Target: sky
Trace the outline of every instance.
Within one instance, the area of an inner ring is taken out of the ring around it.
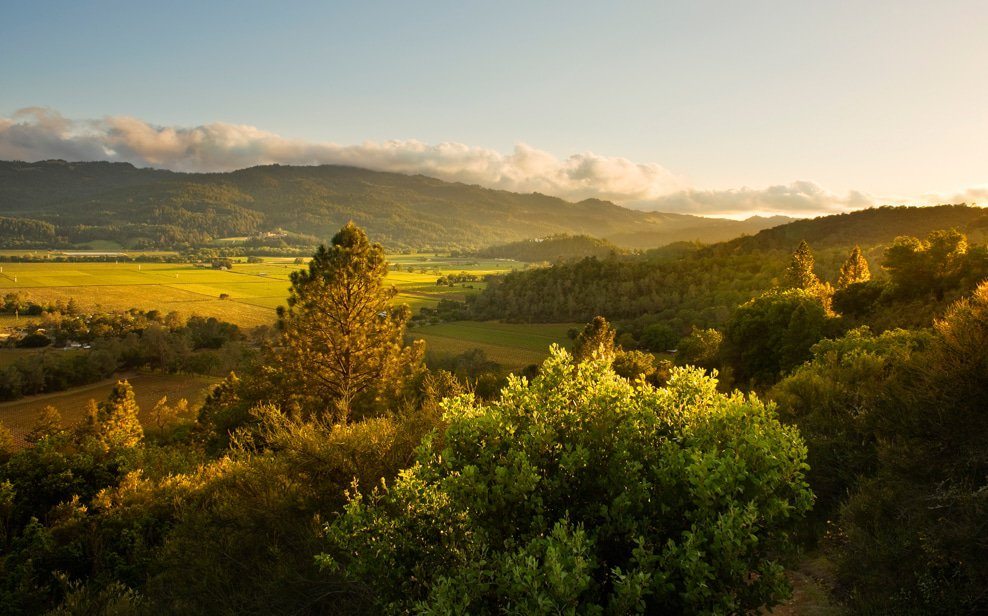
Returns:
[[[576,199],[598,196],[643,209],[738,217],[755,213],[806,216],[890,203],[988,202],[988,3],[981,1],[645,1],[579,2],[501,1],[357,2],[19,2],[0,0],[0,159],[117,160],[184,171],[218,171],[259,164],[348,164]]]

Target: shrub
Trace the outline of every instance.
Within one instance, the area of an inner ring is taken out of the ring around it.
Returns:
[[[384,612],[453,613],[740,613],[777,602],[788,592],[780,559],[791,548],[791,530],[811,505],[812,496],[803,479],[805,449],[795,429],[780,425],[771,406],[737,393],[729,396],[716,392],[716,381],[696,369],[674,368],[667,388],[657,389],[643,382],[632,383],[614,373],[604,358],[575,365],[566,352],[556,347],[533,382],[513,376],[499,401],[481,405],[471,394],[445,401],[447,427],[423,444],[416,464],[390,485],[367,494],[352,493],[344,515],[327,527],[328,552],[318,558],[325,568],[348,579]]]

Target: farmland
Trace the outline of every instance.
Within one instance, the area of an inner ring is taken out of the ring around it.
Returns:
[[[269,258],[260,263],[236,263],[231,270],[208,269],[188,263],[3,263],[0,275],[0,293],[17,292],[26,300],[44,304],[73,299],[83,310],[120,310],[134,308],[191,315],[213,316],[246,327],[274,324],[276,307],[285,303],[291,272],[301,267],[290,258]],[[551,343],[567,344],[566,331],[577,324],[526,325],[491,322],[456,322],[410,329],[411,336],[427,341],[428,348],[439,353],[457,354],[475,348],[481,348],[490,359],[512,370],[544,360]],[[459,299],[483,289],[485,282],[458,283],[453,286],[440,286],[435,283],[440,276],[465,272],[481,277],[524,267],[520,262],[494,259],[459,259],[423,254],[389,255],[390,270],[386,281],[398,288],[396,302],[407,303],[415,313],[423,307],[433,307],[443,298]],[[25,320],[25,316],[0,315],[0,327],[12,327]],[[7,358],[0,354],[0,366],[16,357],[17,351],[7,351]]]
[[[238,263],[230,270],[209,269],[183,263],[4,263],[0,272],[0,293],[17,292],[26,300],[44,304],[73,299],[84,310],[118,310],[136,308],[191,315],[214,316],[247,327],[273,324],[274,309],[285,302],[291,272],[300,267],[290,259],[276,259],[255,263]],[[436,286],[436,279],[445,274],[467,272],[480,276],[523,267],[520,263],[501,260],[475,260],[455,259],[426,255],[397,255],[390,258],[392,269],[387,280],[400,291],[395,301],[406,303],[416,312],[422,307],[433,306],[444,297],[461,299],[465,294],[479,291],[484,283],[475,282],[453,286]],[[14,325],[13,318],[5,317],[0,325]]]

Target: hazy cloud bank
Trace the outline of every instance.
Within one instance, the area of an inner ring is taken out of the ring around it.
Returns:
[[[812,182],[800,181],[785,185],[772,186],[762,189],[743,188],[727,190],[706,190],[688,189],[650,200],[633,202],[628,205],[645,210],[705,215],[709,214],[734,215],[755,212],[766,214],[774,213],[801,216],[829,214],[869,207],[875,204],[872,198],[862,193],[853,191],[844,196],[832,194]]]
[[[594,197],[611,200],[639,209],[704,215],[785,214],[799,216],[817,215],[857,209],[875,204],[875,200],[859,191],[837,196],[810,182],[803,181],[761,189],[703,190],[693,187],[658,163],[643,163],[586,152],[562,158],[521,143],[509,154],[459,143],[428,144],[410,139],[348,145],[290,139],[251,126],[215,123],[191,127],[156,126],[132,117],[116,116],[93,120],[71,120],[50,109],[34,107],[17,111],[9,117],[0,117],[0,159],[32,161],[57,158],[73,161],[106,160],[181,171],[226,171],[255,165],[276,163],[298,165],[341,164],[385,171],[423,175],[518,192],[539,192],[573,200]],[[988,200],[988,188],[977,188],[947,200],[930,195],[923,196],[924,203]]]

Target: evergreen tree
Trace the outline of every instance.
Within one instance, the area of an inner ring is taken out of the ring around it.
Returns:
[[[609,362],[614,360],[617,349],[615,343],[616,331],[607,321],[604,317],[597,316],[579,333],[575,340],[573,348],[573,360],[578,363],[591,359],[603,359]]]
[[[91,401],[87,419],[83,429],[85,433],[91,435],[107,450],[125,447],[132,447],[138,444],[144,436],[143,429],[138,419],[139,410],[133,389],[125,379],[117,382],[106,401],[96,404]]]
[[[869,266],[867,261],[863,255],[860,247],[856,245],[846,260],[841,267],[837,285],[839,289],[844,289],[852,284],[870,281],[871,277]]]
[[[404,347],[404,337],[411,310],[406,306],[391,306],[397,290],[384,284],[387,268],[384,251],[380,244],[371,244],[364,232],[351,222],[334,235],[330,246],[321,245],[306,269],[293,272],[287,308],[279,308],[281,333],[272,370],[305,414],[345,422],[358,406],[365,411],[397,394],[411,375],[417,373],[422,364],[422,346]]]
[[[814,258],[809,246],[804,239],[799,245],[793,254],[790,264],[786,271],[786,276],[787,286],[791,288],[804,289],[810,289],[818,286],[820,282],[814,271]]]
[[[62,430],[62,418],[60,413],[54,406],[46,405],[39,414],[32,428],[24,438],[29,443],[36,443],[49,436],[56,434]]]

